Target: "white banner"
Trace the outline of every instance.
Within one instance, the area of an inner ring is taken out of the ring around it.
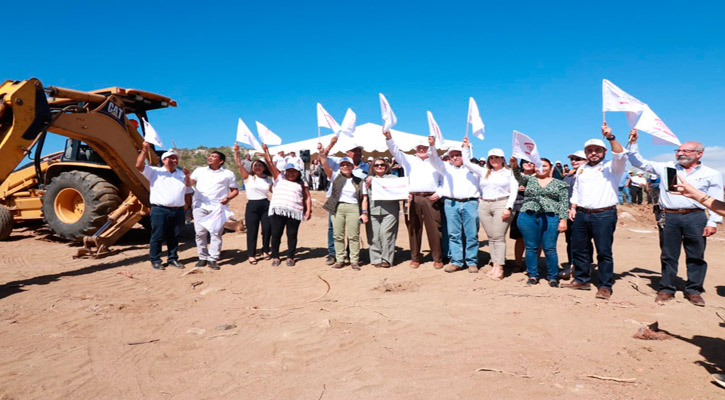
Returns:
[[[244,122],[239,117],[236,137],[236,141],[247,145],[253,148],[259,152],[263,152],[262,146]]]
[[[150,123],[145,119],[141,118],[144,126],[144,130],[145,134],[144,141],[145,141],[161,148],[164,148],[163,144],[159,135]]]
[[[340,127],[338,123],[334,119],[322,106],[320,103],[317,103],[317,113],[318,127],[323,127],[331,129],[335,133],[339,135]]]
[[[484,140],[484,136],[485,126],[483,122],[477,105],[473,97],[469,97],[469,107],[468,112],[467,123],[471,124],[472,128],[472,134],[481,140]]]
[[[439,127],[430,111],[427,111],[427,115],[428,119],[430,136],[436,137],[436,147],[440,148],[440,146],[444,146],[445,142],[443,138]]]
[[[386,177],[384,178],[372,178],[370,191],[372,192],[372,200],[406,200],[408,197],[408,177]]]
[[[682,145],[676,136],[654,112],[646,105],[635,127],[637,129],[648,133],[653,136],[653,144],[672,144],[678,146]]]
[[[202,226],[210,232],[216,233],[222,231],[227,220],[234,215],[227,205],[221,205],[221,204],[211,212],[196,221]]]
[[[538,150],[534,141],[526,135],[515,130],[513,132],[513,142],[512,157],[515,157],[519,159],[525,159],[535,164],[537,169],[541,169],[542,165]]]
[[[351,138],[354,136],[356,125],[356,114],[349,108],[348,108],[343,120],[341,127],[340,125],[340,131],[337,133],[338,137],[341,133]]]
[[[602,88],[603,111],[626,112],[626,117],[630,128],[633,128],[639,116],[646,106],[646,104],[625,92],[610,81],[603,78]]]
[[[397,119],[387,100],[382,93],[379,93],[380,101],[381,108],[382,118],[384,122],[383,126],[383,130],[386,131],[390,129],[397,123]]]
[[[259,122],[255,121],[256,123],[258,134],[262,142],[268,145],[280,145],[282,142],[281,138],[275,134],[265,126]]]

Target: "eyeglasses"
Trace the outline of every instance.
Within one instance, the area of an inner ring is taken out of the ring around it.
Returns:
[[[571,157],[570,160],[573,161],[582,161],[586,160],[584,158],[576,157]]]
[[[701,150],[691,149],[677,149],[673,151],[676,153],[680,152],[685,153],[689,153],[698,152]]]
[[[382,168],[386,167],[386,164],[374,164],[374,167],[377,168]]]

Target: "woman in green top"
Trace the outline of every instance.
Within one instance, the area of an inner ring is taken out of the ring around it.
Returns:
[[[558,257],[556,249],[558,234],[567,230],[566,220],[568,215],[568,186],[565,182],[552,178],[552,164],[548,159],[542,158],[542,167],[535,175],[529,176],[521,174],[515,157],[511,157],[510,161],[514,176],[525,189],[524,201],[521,207],[517,222],[519,229],[522,233],[526,249],[525,259],[529,278],[526,284],[533,285],[539,282],[538,258],[539,248],[543,249],[545,256],[547,268],[547,279],[551,287],[558,287]]]

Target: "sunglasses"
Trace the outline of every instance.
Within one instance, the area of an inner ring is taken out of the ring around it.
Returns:
[[[576,157],[571,157],[570,160],[573,161],[582,161],[586,160],[584,158]]]
[[[378,168],[379,167],[386,167],[386,164],[374,164],[374,167]]]

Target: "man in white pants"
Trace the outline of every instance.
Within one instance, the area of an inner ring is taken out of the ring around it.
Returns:
[[[194,225],[196,233],[196,241],[199,257],[196,267],[208,266],[212,269],[219,270],[217,263],[221,252],[223,227],[216,232],[210,232],[199,222],[202,218],[213,212],[218,208],[225,205],[239,193],[236,178],[233,172],[223,168],[226,156],[222,153],[214,150],[207,158],[208,166],[195,169],[191,176],[191,183],[196,185],[196,190],[194,196]],[[212,237],[209,244],[207,240],[208,236]]]

